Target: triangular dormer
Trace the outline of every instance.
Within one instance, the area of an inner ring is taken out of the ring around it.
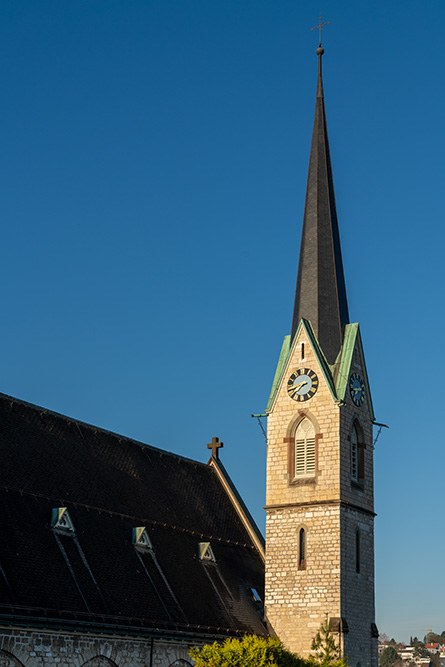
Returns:
[[[215,562],[215,557],[213,551],[211,547],[210,542],[202,542],[200,543],[199,544],[199,558],[202,562],[203,561]]]
[[[133,540],[133,545],[147,549],[152,549],[153,547],[147,531],[145,527],[141,526],[142,527],[133,527],[133,535],[132,542]]]
[[[75,532],[75,530],[73,522],[66,507],[58,507],[52,509],[51,520],[51,527],[57,529],[63,530],[69,532]]]

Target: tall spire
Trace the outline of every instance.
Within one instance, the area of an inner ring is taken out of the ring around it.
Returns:
[[[347,301],[338,227],[324,101],[322,78],[322,56],[324,51],[320,44],[317,50],[319,62],[317,92],[305,205],[300,253],[291,336],[292,341],[302,317],[310,321],[322,349],[329,363],[334,363],[342,343],[343,326],[349,322]]]

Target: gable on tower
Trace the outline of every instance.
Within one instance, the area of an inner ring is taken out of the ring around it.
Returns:
[[[297,349],[301,344],[300,339],[302,332],[308,342],[302,344],[307,344],[311,348],[315,356],[326,383],[331,393],[334,402],[338,401],[330,367],[322,351],[309,321],[302,318],[296,331],[294,336],[292,345],[289,347],[291,336],[286,336],[284,340],[271,391],[266,409],[267,414],[273,410],[274,402],[279,388],[289,369],[290,363],[300,360],[302,364],[305,358]]]
[[[319,365],[325,381],[330,390],[334,402],[339,403],[346,400],[349,378],[352,367],[354,355],[358,355],[360,362],[366,394],[372,419],[374,420],[374,413],[359,324],[353,323],[345,326],[342,346],[334,364],[329,364],[321,348],[313,330],[310,322],[302,318],[294,336],[292,345],[290,345],[291,335],[287,335],[284,339],[282,347],[266,409],[266,413],[271,413],[279,386],[293,360],[303,362],[304,358],[296,349],[303,344],[300,340],[303,333],[313,351]]]

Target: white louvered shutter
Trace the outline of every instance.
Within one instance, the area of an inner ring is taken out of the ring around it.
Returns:
[[[298,426],[295,436],[295,477],[311,474],[315,473],[315,432],[312,423],[305,417]]]

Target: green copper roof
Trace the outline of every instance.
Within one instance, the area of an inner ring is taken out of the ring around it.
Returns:
[[[272,386],[268,402],[266,409],[266,412],[269,412],[277,391],[280,380],[286,363],[289,355],[290,347],[290,335],[286,335],[284,339],[281,350]]]
[[[344,333],[343,343],[340,355],[333,369],[333,374],[336,379],[336,388],[337,394],[340,400],[344,400],[347,387],[349,374],[358,330],[358,323],[346,325]]]
[[[336,361],[336,364],[332,367],[334,376],[336,381],[336,390],[339,400],[344,400],[346,395],[354,350],[356,343],[363,363],[362,374],[366,389],[366,394],[372,419],[374,419],[374,414],[372,401],[361,337],[359,323],[347,324],[344,333],[343,343],[340,354]]]

